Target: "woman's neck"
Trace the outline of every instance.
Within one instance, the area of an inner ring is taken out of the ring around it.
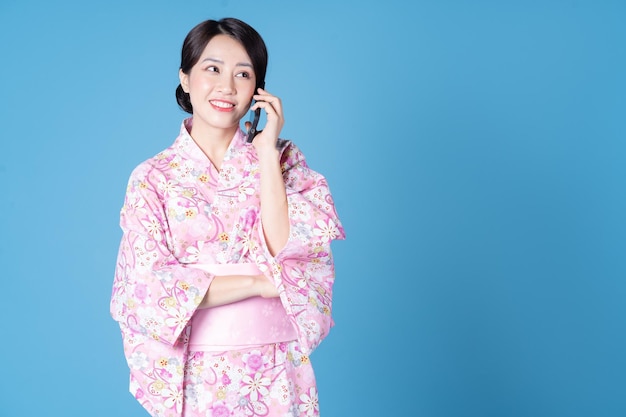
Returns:
[[[227,129],[220,129],[198,126],[197,124],[193,124],[191,128],[190,135],[202,151],[210,160],[217,170],[219,170],[225,154],[235,134],[238,129],[237,126]]]

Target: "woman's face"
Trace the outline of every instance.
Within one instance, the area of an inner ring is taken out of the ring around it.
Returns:
[[[208,129],[235,130],[239,125],[240,119],[246,115],[255,89],[256,79],[251,60],[243,46],[236,40],[226,35],[216,35],[207,44],[200,58],[187,74],[179,72],[182,89],[189,94],[191,103],[193,107],[193,130],[202,129]]]

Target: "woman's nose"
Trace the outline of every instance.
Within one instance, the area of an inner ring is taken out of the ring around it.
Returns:
[[[231,94],[234,90],[234,83],[231,77],[220,77],[219,83],[218,86],[218,91],[223,93],[226,94]]]

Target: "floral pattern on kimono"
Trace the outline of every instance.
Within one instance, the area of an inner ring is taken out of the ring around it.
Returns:
[[[135,168],[130,177],[123,206],[120,213],[120,223],[123,233],[119,249],[111,300],[111,315],[120,325],[125,354],[130,371],[130,391],[153,416],[181,417],[183,408],[183,384],[189,352],[192,317],[209,288],[213,275],[192,266],[196,264],[254,263],[278,288],[281,302],[298,334],[290,356],[295,361],[308,356],[326,336],[333,324],[331,315],[334,264],[330,248],[331,240],[345,238],[325,177],[309,168],[302,153],[292,142],[280,140],[281,166],[286,187],[289,212],[290,234],[287,244],[276,256],[271,256],[265,242],[260,214],[259,167],[254,147],[246,143],[242,131],[238,130],[230,144],[219,171],[215,169],[190,136],[192,119],[186,119],[173,145]]]

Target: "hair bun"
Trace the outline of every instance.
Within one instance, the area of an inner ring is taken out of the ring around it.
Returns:
[[[184,92],[184,91],[180,83],[176,89],[176,96],[177,102],[181,109],[190,114],[193,114],[193,109],[190,101],[190,97],[188,93]]]

